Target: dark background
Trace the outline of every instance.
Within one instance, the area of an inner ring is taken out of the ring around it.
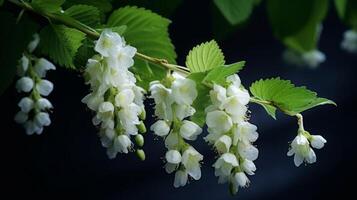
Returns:
[[[322,150],[316,150],[317,164],[295,167],[292,158],[287,157],[288,143],[295,137],[297,128],[296,119],[279,114],[277,122],[269,117],[261,107],[251,105],[251,122],[257,125],[260,136],[256,143],[261,153],[256,163],[257,169],[256,175],[250,177],[251,183],[249,188],[240,189],[239,194],[233,197],[229,195],[228,185],[218,185],[212,166],[215,156],[201,137],[193,144],[205,157],[202,169],[203,173],[201,180],[191,182],[183,188],[175,189],[173,185],[174,175],[167,175],[163,168],[164,145],[161,139],[155,139],[151,133],[147,134],[144,147],[147,157],[145,162],[138,161],[134,154],[119,155],[113,160],[108,159],[96,134],[96,129],[91,123],[91,113],[80,100],[89,92],[80,75],[60,68],[48,74],[48,79],[54,82],[55,88],[49,98],[55,107],[52,117],[52,124],[39,136],[26,136],[24,130],[12,120],[18,110],[17,103],[20,98],[12,85],[0,99],[1,111],[0,124],[2,155],[1,164],[3,169],[1,178],[3,182],[1,195],[10,194],[11,200],[24,195],[28,198],[36,197],[49,199],[66,198],[89,199],[255,199],[319,199],[337,196],[339,200],[353,194],[356,167],[355,145],[356,135],[355,131],[356,115],[356,67],[357,56],[344,52],[339,48],[343,32],[348,28],[340,23],[332,6],[324,25],[320,43],[320,50],[326,54],[328,60],[317,69],[298,68],[284,64],[281,59],[281,54],[284,48],[273,36],[266,17],[265,5],[260,5],[254,12],[249,22],[229,37],[218,42],[225,53],[227,63],[243,60],[247,61],[246,68],[239,73],[243,83],[248,86],[256,79],[279,76],[291,80],[297,85],[305,85],[322,96],[336,101],[339,107],[327,106],[319,107],[305,113],[305,128],[313,134],[321,134],[329,141]],[[212,39],[213,32],[212,19],[212,5],[198,1],[184,1],[170,17],[173,22],[170,28],[171,35],[179,56],[178,63],[183,64],[188,51],[194,45]],[[152,124],[149,119],[146,124]]]

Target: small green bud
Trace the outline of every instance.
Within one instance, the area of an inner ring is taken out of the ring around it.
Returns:
[[[144,144],[144,138],[141,134],[137,134],[135,137],[135,141],[136,145],[139,145],[137,146],[142,147]]]
[[[140,124],[137,125],[137,127],[140,133],[142,133],[142,134],[147,132],[147,130],[145,125],[142,120],[141,122],[140,120]]]
[[[145,120],[146,118],[146,111],[144,107],[143,106],[142,111],[139,116],[139,117],[141,120]]]
[[[145,152],[141,149],[137,149],[136,152],[137,157],[142,161],[144,161],[146,157],[145,154]]]
[[[234,185],[231,181],[229,184],[229,190],[231,195],[233,196],[237,194],[239,192],[235,190],[240,188],[238,186],[236,189]]]

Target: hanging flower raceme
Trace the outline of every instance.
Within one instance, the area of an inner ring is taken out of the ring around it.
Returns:
[[[189,144],[185,141],[195,141],[197,137],[203,131],[197,124],[187,119],[195,113],[195,109],[191,106],[197,95],[196,85],[194,81],[183,77],[176,73],[172,75],[169,75],[163,82],[155,81],[151,82],[150,87],[151,96],[155,102],[155,114],[159,120],[154,123],[150,128],[154,133],[156,135],[164,138],[167,151],[165,157],[166,162],[165,167],[166,172],[169,173],[175,172],[174,188],[186,185],[189,176],[195,180],[199,180],[201,176],[200,162],[203,158],[203,156]]]
[[[135,48],[125,44],[125,40],[116,33],[109,30],[104,30],[96,42],[95,49],[99,54],[88,60],[84,75],[91,88],[91,93],[84,97],[82,101],[92,110],[97,113],[92,120],[93,124],[100,127],[99,135],[103,146],[107,148],[107,154],[109,158],[115,158],[118,153],[127,153],[133,149],[133,144],[131,137],[135,137],[135,142],[139,147],[143,146],[144,140],[143,136],[137,132],[146,133],[145,127],[142,121],[145,117],[145,111],[143,102],[144,98],[144,90],[136,85],[136,80],[133,74],[128,70],[134,63],[133,58],[136,52]],[[137,154],[141,160],[146,158],[143,149],[137,149]]]
[[[19,101],[18,106],[20,107],[20,111],[15,115],[15,121],[18,123],[23,125],[26,131],[26,134],[31,135],[35,133],[38,134],[42,134],[44,126],[49,126],[51,122],[50,118],[48,113],[53,107],[50,101],[44,97],[49,95],[53,89],[53,83],[45,79],[46,73],[49,70],[55,70],[55,66],[50,62],[43,58],[38,58],[30,54],[34,51],[38,44],[40,39],[38,34],[35,33],[33,41],[30,42],[27,48],[19,62],[17,69],[17,73],[20,78],[16,81],[16,88],[19,93],[22,92],[29,94],[28,96],[24,97]]]
[[[344,37],[342,42],[341,43],[341,48],[351,53],[357,53],[357,31],[352,30],[348,30],[344,33]]]
[[[239,187],[246,187],[249,183],[248,175],[253,175],[256,168],[253,162],[258,156],[258,149],[251,144],[256,141],[258,137],[257,128],[256,126],[248,122],[246,105],[249,103],[250,97],[249,92],[242,87],[239,76],[235,74],[226,78],[226,80],[228,87],[224,87],[220,85],[214,84],[213,88],[210,92],[210,94],[212,105],[206,108],[206,121],[209,133],[205,138],[206,141],[213,146],[219,155],[219,157],[213,166],[215,169],[215,175],[219,177],[218,182],[220,183],[224,183],[228,182],[232,193],[237,193]]]

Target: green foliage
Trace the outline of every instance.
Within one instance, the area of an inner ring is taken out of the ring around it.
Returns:
[[[2,6],[4,2],[4,0],[0,0],[0,6]]]
[[[143,8],[133,7],[127,6],[114,11],[109,18],[107,24],[108,27],[115,27],[125,25],[126,29],[123,35],[128,43],[138,49],[138,51],[149,56],[164,59],[171,63],[175,63],[176,55],[173,44],[171,42],[168,31],[168,27],[171,21]],[[166,70],[154,64],[148,63],[145,61],[140,61],[136,59],[132,70],[135,72],[139,80],[138,84],[146,89],[147,89],[150,82],[154,80],[159,80],[165,77]]]
[[[196,83],[196,87],[198,94],[197,98],[195,100],[192,105],[195,109],[196,111],[193,116],[189,119],[196,123],[200,126],[202,127],[204,125],[205,121],[205,108],[209,106],[210,104],[210,99],[209,94],[210,88],[206,86],[202,83],[204,79],[207,74],[206,72],[198,72],[196,73],[192,73],[186,78],[188,78],[195,81]]]
[[[215,5],[216,5],[223,15],[231,25],[235,25],[240,23],[248,19],[252,12],[254,6],[256,2],[255,0],[214,0]]]
[[[282,0],[268,0],[267,3],[268,14],[271,25],[277,38],[283,41],[286,46],[299,52],[309,51],[317,48],[318,36],[319,32],[318,27],[321,22],[325,16],[327,12],[328,8],[328,0],[292,0],[288,1]]]
[[[40,33],[40,39],[41,37],[40,45],[40,49],[43,54],[47,55],[55,62],[61,66],[74,69],[76,68],[73,61],[76,55],[78,48],[82,45],[82,41],[85,39],[85,34],[78,30],[61,25],[49,25],[42,29]]]
[[[356,30],[357,30],[357,1],[353,0],[335,0],[335,6],[338,14],[342,21],[344,21],[344,23]]]
[[[122,0],[120,1],[114,1],[113,4],[114,7],[123,7],[129,4],[132,6],[143,7],[161,15],[167,17],[171,16],[175,11],[181,4],[182,0],[134,0]]]
[[[307,89],[304,87],[297,87],[288,80],[282,80],[279,78],[273,78],[269,79],[261,80],[255,82],[251,85],[250,90],[254,97],[259,100],[265,101],[270,103],[265,103],[261,104],[272,117],[275,118],[275,110],[272,106],[279,108],[284,112],[289,115],[294,115],[314,107],[321,105],[327,104],[331,104],[336,105],[333,101],[326,99],[317,97],[316,93]]]
[[[222,65],[225,63],[224,56],[222,52],[217,43],[213,40],[209,42],[203,43],[193,48],[189,53],[186,59],[186,65],[190,70],[192,72],[204,72],[214,68]]]
[[[87,5],[74,5],[69,8],[65,10],[65,14],[70,17],[71,17],[88,26],[93,27],[97,27],[100,23],[100,12],[96,7]]]
[[[34,22],[30,21],[26,15],[22,17],[20,21],[16,24],[16,18],[11,14],[7,12],[0,12],[0,23],[3,28],[0,32],[0,95],[8,88],[12,81],[16,73],[16,67],[21,56],[24,51],[25,51],[28,44],[33,38],[32,37],[36,31],[38,27]]]
[[[80,0],[66,0],[65,4],[63,4],[67,7],[69,7],[75,5],[82,4],[96,7],[98,9],[103,13],[106,13],[112,10],[112,6],[109,0],[84,0],[86,1]]]
[[[65,0],[32,0],[31,5],[35,10],[44,11],[48,12],[53,13],[61,11],[61,7]]]
[[[236,73],[241,70],[244,66],[245,65],[245,61],[241,61],[231,64],[227,65],[223,65],[215,68],[210,71],[209,72],[205,77],[203,80],[203,82],[208,83],[212,82],[220,85],[224,85],[226,82],[226,77],[227,77]]]

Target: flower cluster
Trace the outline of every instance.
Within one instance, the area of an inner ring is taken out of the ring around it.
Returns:
[[[17,123],[22,124],[26,130],[26,134],[31,135],[35,133],[38,134],[42,134],[44,126],[49,126],[51,122],[48,112],[53,107],[50,101],[42,96],[48,96],[52,92],[53,88],[53,83],[45,79],[46,73],[49,70],[55,70],[55,66],[50,62],[43,58],[37,58],[30,54],[34,51],[38,44],[40,39],[38,34],[35,34],[33,40],[29,44],[21,59],[17,68],[17,73],[20,78],[16,83],[16,88],[18,92],[22,92],[29,93],[28,97],[24,97],[19,101],[18,106],[20,107],[20,111],[16,114],[14,119]]]
[[[186,185],[189,176],[196,180],[199,180],[201,176],[200,161],[204,158],[201,154],[185,141],[186,140],[191,141],[196,140],[197,136],[203,131],[197,124],[187,119],[195,113],[195,109],[191,105],[197,96],[196,85],[194,81],[183,77],[176,73],[167,77],[163,84],[158,81],[151,82],[150,87],[151,96],[155,102],[155,114],[159,120],[154,123],[150,128],[154,133],[156,135],[165,138],[165,145],[168,150],[165,156],[166,161],[165,168],[166,172],[169,173],[176,171],[174,183],[174,187],[178,187]]]
[[[224,183],[228,182],[232,193],[237,193],[239,187],[244,187],[249,184],[249,180],[245,174],[253,175],[256,168],[253,162],[258,156],[258,149],[251,144],[258,139],[257,127],[247,121],[247,109],[246,105],[249,103],[250,97],[249,92],[242,87],[239,76],[235,74],[226,78],[227,87],[215,84],[210,92],[210,97],[213,104],[206,108],[206,122],[209,134],[205,138],[206,141],[213,146],[220,156],[214,164],[215,171],[215,175],[219,177],[218,183]]]
[[[343,41],[341,43],[341,48],[351,53],[357,53],[357,31],[351,30],[345,31]]]
[[[104,30],[101,34],[95,45],[95,51],[100,54],[88,60],[85,72],[86,83],[90,85],[92,92],[83,98],[82,102],[86,103],[88,107],[96,113],[92,121],[95,126],[100,126],[99,134],[103,146],[107,148],[107,154],[110,159],[115,158],[118,153],[127,153],[132,150],[133,144],[130,137],[135,135],[135,141],[138,146],[142,147],[145,139],[138,132],[142,133],[146,132],[145,127],[142,121],[145,117],[145,111],[143,102],[144,96],[144,90],[136,85],[136,80],[133,74],[128,70],[134,63],[133,58],[136,52],[135,48],[125,44],[125,40],[116,33],[109,30]],[[144,150],[138,149],[137,153],[141,159],[145,158]]]
[[[290,156],[294,155],[294,163],[297,167],[301,165],[304,161],[307,163],[311,164],[315,162],[316,162],[316,155],[314,151],[311,147],[315,148],[316,149],[321,149],[327,141],[321,136],[319,135],[311,135],[306,131],[300,131],[291,144],[288,152],[287,155]]]

